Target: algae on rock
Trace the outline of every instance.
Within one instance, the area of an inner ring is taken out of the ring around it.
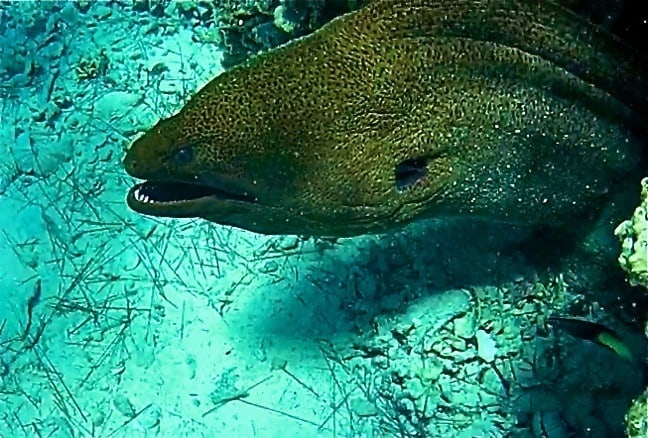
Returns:
[[[633,403],[626,414],[627,436],[631,438],[639,438],[648,436],[648,387],[642,395],[637,398]]]
[[[630,283],[634,286],[643,286],[648,288],[648,178],[644,178],[641,182],[641,201],[630,219],[623,222],[616,228],[615,233],[621,240],[622,250],[618,260],[622,268],[627,272]],[[631,438],[648,437],[648,388],[633,403],[626,414],[627,436]],[[645,331],[648,337],[648,320]]]
[[[644,178],[641,183],[642,187],[641,198],[641,203],[635,210],[633,215],[630,219],[623,222],[616,228],[615,233],[621,240],[622,250],[618,260],[622,268],[627,272],[629,281],[634,286],[638,284],[648,288],[648,178]]]

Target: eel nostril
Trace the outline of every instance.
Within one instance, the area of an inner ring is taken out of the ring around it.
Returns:
[[[124,158],[123,163],[124,167],[127,173],[132,174],[132,173],[137,171],[139,165],[138,161],[134,160],[128,155]]]

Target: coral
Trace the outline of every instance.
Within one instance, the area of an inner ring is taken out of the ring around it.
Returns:
[[[95,78],[106,74],[110,62],[105,49],[101,49],[98,53],[94,53],[79,60],[75,70],[79,80],[86,80]]]
[[[629,281],[633,285],[641,285],[648,288],[648,178],[644,178],[641,183],[642,187],[641,198],[641,204],[635,209],[634,213],[630,219],[623,222],[616,228],[615,233],[621,241],[622,247],[622,252],[618,259],[621,266],[627,273]]]
[[[291,0],[231,0],[226,2],[205,1],[201,2],[175,2],[177,13],[189,21],[192,29],[197,29],[195,38],[199,41],[217,44],[225,49],[223,64],[226,68],[237,64],[257,53],[285,43],[291,39],[310,33],[337,16],[360,7],[366,0],[321,0],[313,1]]]
[[[626,414],[627,436],[631,438],[639,438],[648,436],[648,387],[645,392],[638,398],[634,402]]]
[[[641,203],[635,210],[631,218],[623,222],[616,228],[615,233],[621,240],[622,250],[618,260],[622,268],[627,272],[629,281],[633,285],[639,285],[648,288],[648,178],[644,178],[641,182]],[[627,435],[631,438],[648,437],[648,387],[642,395],[635,400],[626,414]],[[648,338],[648,322],[647,320],[645,332]]]

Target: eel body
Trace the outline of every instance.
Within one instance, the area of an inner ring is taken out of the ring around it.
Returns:
[[[315,33],[260,55],[214,78],[175,115],[163,120],[132,144],[123,163],[129,175],[146,181],[132,188],[126,200],[133,210],[151,216],[196,217],[265,234],[348,236],[385,231],[421,218],[435,216],[469,216],[531,226],[567,224],[574,216],[602,203],[619,182],[637,170],[644,145],[642,138],[648,117],[646,61],[613,37],[553,2],[532,0],[375,0],[363,8],[333,20]]]

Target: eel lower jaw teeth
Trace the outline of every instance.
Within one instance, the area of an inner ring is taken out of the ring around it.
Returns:
[[[180,182],[169,182],[147,181],[137,185],[131,189],[129,196],[132,200],[141,205],[153,206],[158,205],[174,205],[190,203],[208,198],[214,198],[219,200],[230,201],[249,202],[253,203],[257,201],[252,195],[229,192],[218,189],[205,185]]]

